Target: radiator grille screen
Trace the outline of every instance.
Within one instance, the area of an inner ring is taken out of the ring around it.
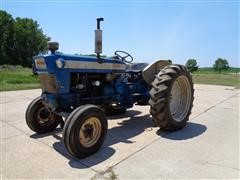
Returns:
[[[57,93],[57,85],[55,75],[49,74],[39,74],[38,76],[40,80],[41,86],[43,92],[52,93]]]

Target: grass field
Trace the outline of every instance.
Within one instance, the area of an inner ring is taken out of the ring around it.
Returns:
[[[18,90],[29,89],[39,88],[40,87],[38,77],[32,75],[32,72],[30,68],[24,68],[17,66],[0,66],[0,91]]]
[[[195,72],[193,73],[200,74],[220,74],[213,69],[214,68],[206,67],[202,67],[204,68],[200,68]],[[233,67],[229,68],[228,70],[223,70],[221,74],[235,74],[240,73],[240,68],[231,68]]]
[[[24,68],[17,66],[0,66],[0,91],[21,90],[25,89],[29,89],[40,88],[39,81],[37,76],[33,76],[30,68]],[[200,69],[192,74],[194,83],[199,84],[209,84],[218,85],[233,86],[237,88],[240,88],[240,68],[231,68],[227,71],[224,71],[220,74],[216,73],[212,68],[200,68]]]
[[[199,74],[193,73],[193,82],[197,84],[207,84],[218,85],[233,86],[237,88],[240,88],[240,74]]]
[[[233,86],[237,88],[240,88],[240,68],[231,68],[228,70],[222,71],[222,72],[220,75],[219,73],[214,71],[213,68],[200,68],[199,70],[193,73],[192,74],[194,83],[199,84],[209,84],[218,85]]]

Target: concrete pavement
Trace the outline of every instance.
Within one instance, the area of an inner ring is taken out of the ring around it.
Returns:
[[[62,136],[60,128],[50,134],[38,135],[32,132],[26,125],[24,116],[26,108],[32,99],[36,97],[40,94],[40,90],[29,90],[23,91],[1,92],[1,100],[0,104],[1,114],[0,118],[1,144],[1,176],[3,179],[22,178],[37,178],[92,179],[106,178],[109,179],[149,179],[172,178],[239,178],[239,91],[232,87],[203,85],[195,85],[195,98],[193,111],[189,122],[185,128],[179,131],[171,133],[159,130],[152,122],[148,112],[149,106],[136,106],[129,110],[125,115],[109,117],[109,127],[107,139],[99,152],[87,158],[80,160],[70,157],[66,151],[61,140]]]

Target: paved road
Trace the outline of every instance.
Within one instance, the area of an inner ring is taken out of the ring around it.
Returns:
[[[1,175],[3,179],[18,178],[36,178],[95,179],[102,178],[113,179],[116,177],[119,179],[128,179],[193,178],[239,178],[239,99],[239,90],[230,87],[203,85],[195,85],[195,98],[193,111],[190,120],[185,128],[179,131],[170,133],[162,131],[158,128],[154,126],[148,113],[150,107],[146,106],[137,106],[131,109],[122,117],[109,117],[109,129],[107,138],[104,145],[99,152],[85,159],[81,160],[71,158],[66,151],[61,141],[62,136],[60,128],[51,134],[38,135],[29,130],[25,122],[24,116],[26,108],[32,99],[36,97],[40,94],[40,90],[30,90],[22,91],[2,92],[0,105],[1,113],[0,121],[1,141]]]

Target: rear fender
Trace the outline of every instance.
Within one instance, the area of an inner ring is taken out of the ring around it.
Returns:
[[[146,67],[143,69],[142,74],[144,81],[149,85],[151,85],[152,81],[155,79],[155,75],[162,69],[166,66],[171,64],[172,63],[167,60],[159,60],[155,62],[151,64],[150,64]]]

